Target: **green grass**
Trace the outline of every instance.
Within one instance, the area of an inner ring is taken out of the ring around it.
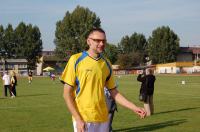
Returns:
[[[153,116],[141,119],[130,111],[118,105],[118,112],[115,113],[113,124],[114,132],[135,132],[133,131],[141,132],[146,131],[169,132],[198,132],[200,129],[200,124],[199,126],[200,118],[199,114],[200,112],[200,76],[190,76],[158,75],[155,85],[155,92],[154,96],[155,112]],[[53,82],[49,78],[41,77],[35,77],[32,84],[28,84],[27,78],[18,78],[18,82],[17,91],[18,97],[13,99],[0,97],[0,132],[73,132],[72,128],[71,117],[67,109],[62,96],[63,86],[59,81]],[[138,96],[140,83],[136,81],[136,76],[121,76],[120,78],[116,78],[119,85],[119,91],[129,99],[139,106],[143,106],[143,104],[138,101]],[[2,94],[2,82],[0,82],[1,89],[0,90],[0,94]],[[180,84],[182,80],[186,81],[185,85]]]

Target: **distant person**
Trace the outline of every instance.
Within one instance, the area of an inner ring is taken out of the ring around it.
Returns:
[[[153,114],[154,112],[153,93],[154,95],[154,84],[156,79],[154,75],[153,74],[153,70],[151,69],[146,69],[146,70],[142,72],[144,73],[140,73],[137,78],[138,81],[142,82],[140,90],[140,94],[145,96],[142,97],[142,101],[144,102],[144,107],[147,113],[147,116],[149,116]]]
[[[12,71],[11,74],[11,87],[12,97],[14,98],[16,95],[16,91],[17,79],[16,75],[14,71]]]
[[[54,75],[56,74],[52,73],[50,75],[51,80],[54,81],[55,81],[56,76]]]
[[[28,80],[30,85],[32,82],[32,78],[33,80],[32,75],[33,77],[33,72],[31,71],[29,71],[28,74]]]
[[[104,91],[106,98],[106,103],[108,108],[109,116],[108,114],[109,118],[109,132],[112,132],[112,123],[114,116],[115,111],[117,111],[117,105],[115,101],[112,97],[108,89],[107,89],[105,86]]]
[[[111,95],[114,100],[118,103],[134,112],[142,118],[145,118],[146,113],[143,108],[138,107],[133,103],[128,100],[117,90],[112,69],[109,60],[102,55],[106,45],[106,36],[104,31],[100,28],[93,28],[87,36],[86,41],[89,47],[90,48],[86,51],[72,55],[69,60],[62,75],[61,79],[64,84],[63,96],[66,104],[68,106],[69,112],[73,115],[73,120],[74,132],[109,132],[108,110],[104,93],[104,87],[108,88]]]
[[[10,74],[9,76],[7,71],[6,70],[2,78],[4,87],[4,96],[7,97],[7,91],[9,91],[11,97],[12,95],[10,85]]]

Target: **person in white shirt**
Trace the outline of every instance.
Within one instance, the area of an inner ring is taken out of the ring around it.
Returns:
[[[10,88],[10,74],[9,76],[7,70],[4,74],[2,80],[3,78],[4,92],[4,96],[7,96],[7,91],[8,89],[11,97],[12,95]]]

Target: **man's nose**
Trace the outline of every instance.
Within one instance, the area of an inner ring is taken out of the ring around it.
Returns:
[[[100,41],[99,45],[100,44],[101,45],[105,45],[105,42],[104,41]]]

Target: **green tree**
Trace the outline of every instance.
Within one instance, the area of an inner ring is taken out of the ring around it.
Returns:
[[[42,44],[41,35],[39,28],[36,26],[32,26],[32,24],[26,25],[22,22],[18,25],[18,26],[15,31],[16,35],[16,39],[17,45],[15,50],[18,52],[16,54],[17,58],[26,58],[28,62],[28,69],[35,69],[36,63],[39,57],[41,56],[43,46],[42,48]]]
[[[132,52],[131,51],[130,39],[129,36],[125,35],[127,36],[123,37],[118,45],[118,47],[120,51],[120,53],[124,54]]]
[[[77,6],[73,12],[71,14],[68,10],[66,13],[63,19],[62,20],[57,22],[56,25],[55,38],[54,42],[56,46],[55,53],[56,51],[56,55],[64,59],[68,57],[69,53],[71,54],[79,52],[87,48],[87,45],[85,40],[88,32],[91,28],[96,27],[100,27],[100,22],[101,24],[99,17],[95,16],[97,15],[91,11],[87,8]]]
[[[137,59],[136,61],[133,62],[135,62],[134,65],[145,65],[148,60],[146,60],[147,54],[147,49],[146,51],[147,45],[148,44],[146,39],[144,35],[142,34],[136,33],[135,31],[135,33],[131,35],[130,39],[130,43],[132,52],[131,54],[132,54],[134,59]],[[137,61],[138,59],[139,60],[139,62]]]
[[[117,61],[117,64],[119,64],[121,68],[126,68],[124,69],[129,68],[131,67],[131,62],[132,64],[131,60],[132,62],[131,57],[129,54],[120,54]]]
[[[4,56],[5,59],[10,58],[11,58],[15,55],[14,48],[15,46],[16,48],[15,37],[15,36],[13,28],[11,24],[8,24],[7,28],[4,30],[3,45],[3,47],[2,48],[5,53]]]
[[[139,52],[144,52],[146,50],[147,42],[147,41],[144,35],[142,34],[136,33],[135,31],[135,33],[131,35],[130,39],[130,43],[131,47],[130,45],[131,53],[132,51]]]
[[[0,51],[1,59],[14,58],[23,58],[27,59],[28,63],[28,69],[35,69],[36,64],[36,60],[37,62],[39,56],[41,56],[42,49],[42,45],[41,34],[39,28],[36,26],[33,27],[31,24],[27,25],[24,25],[26,24],[22,22],[16,27],[15,31],[10,23],[4,30],[4,29],[2,25],[0,25]]]
[[[131,69],[129,68],[135,67],[139,65],[140,65],[141,62],[143,58],[142,57],[140,53],[138,52],[130,52],[132,53],[120,54],[118,57],[117,63],[122,67],[120,68],[129,69]]]
[[[30,23],[27,27],[27,37],[26,46],[27,46],[25,50],[26,50],[26,51],[24,55],[25,55],[28,62],[28,69],[35,69],[36,63],[39,57],[40,56],[41,56],[42,49],[43,49],[42,45],[41,34],[39,28],[36,26],[33,27]]]
[[[27,46],[26,47],[27,42],[26,44],[27,38],[27,27],[25,23],[23,22],[22,22],[16,27],[15,31],[16,37],[16,45],[15,49],[17,58],[24,58],[26,50],[26,48]]]
[[[105,54],[111,62],[113,64],[117,61],[118,53],[119,50],[118,50],[117,46],[113,44],[109,44],[107,43],[105,50]]]
[[[120,54],[119,58],[118,63],[119,64],[123,67],[129,68],[134,66],[143,65],[145,64],[147,60],[145,59],[147,54],[146,52],[147,42],[145,36],[142,34],[141,34],[134,32],[130,37],[126,35],[127,36],[123,37],[118,45],[119,51],[121,51]]]
[[[166,63],[176,61],[176,57],[179,50],[179,39],[178,35],[177,35],[167,26],[161,26],[163,27],[159,27],[152,32],[152,36],[149,37],[148,51],[149,57],[153,64],[162,63]]]
[[[3,56],[4,46],[4,29],[2,25],[0,25],[0,60]]]
[[[7,56],[5,49],[4,45],[5,47],[4,40],[5,34],[4,29],[2,25],[0,25],[0,62],[2,62],[2,69],[0,69],[1,70],[5,71],[5,58],[7,57],[6,54]]]
[[[133,33],[130,37],[126,35],[127,36],[123,37],[118,45],[119,49],[121,49],[122,53],[130,53],[134,51],[135,52],[144,52],[146,48],[147,44],[147,42],[145,36],[143,34],[135,33],[137,32]]]

